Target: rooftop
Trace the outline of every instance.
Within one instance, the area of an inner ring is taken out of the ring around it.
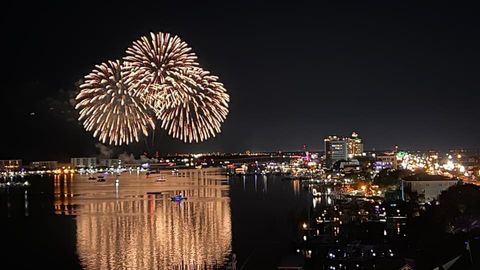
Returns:
[[[403,180],[408,181],[457,181],[457,179],[448,177],[447,176],[437,175],[419,174],[415,174],[415,175],[404,177]]]

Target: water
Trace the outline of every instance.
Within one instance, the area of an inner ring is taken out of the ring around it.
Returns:
[[[252,176],[227,178],[219,169],[184,170],[177,174],[162,174],[167,179],[164,183],[155,181],[161,176],[132,173],[124,173],[120,176],[106,174],[104,183],[88,180],[88,176],[72,175],[38,176],[27,178],[32,185],[26,194],[23,190],[0,193],[1,230],[3,234],[1,260],[11,268],[88,269],[223,269],[231,263],[232,254],[236,255],[238,269],[276,268],[282,256],[293,252],[298,225],[304,218],[307,204],[306,195],[298,182],[282,181],[280,177]],[[180,192],[188,199],[181,202],[172,202],[170,197]]]

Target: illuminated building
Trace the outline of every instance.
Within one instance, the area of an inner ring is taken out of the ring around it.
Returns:
[[[82,157],[78,158],[71,158],[71,163],[74,169],[75,168],[92,168],[96,167],[97,163],[97,161],[96,157]]]
[[[35,162],[31,162],[31,168],[33,169],[54,170],[58,168],[58,162],[56,161],[33,161]]]
[[[3,171],[15,171],[20,169],[22,165],[22,160],[0,160],[0,170]]]
[[[331,167],[336,161],[343,160],[347,160],[348,158],[348,151],[347,140],[344,139],[346,138],[342,138],[335,136],[330,136],[324,139],[324,146],[326,161],[326,165],[327,167]]]
[[[363,147],[363,139],[359,138],[357,133],[353,132],[350,137],[346,137],[330,136],[324,139],[325,144],[324,151],[325,149],[326,165],[327,167],[331,167],[336,161],[342,160],[346,160],[351,159],[355,157],[362,156],[364,150]]]
[[[351,159],[351,160],[340,161],[338,164],[338,170],[342,171],[343,172],[359,172],[360,170],[360,165],[359,161],[355,159]],[[336,165],[335,166],[336,168]]]
[[[353,132],[350,138],[345,138],[347,142],[348,150],[348,157],[351,158],[358,156],[362,156],[364,150],[363,147],[363,140],[360,138],[359,138],[357,133]]]
[[[99,163],[101,164],[98,164],[102,167],[112,167],[116,168],[120,166],[121,166],[121,160],[119,159],[101,159]]]
[[[441,192],[458,183],[458,179],[455,179],[439,175],[434,175],[418,174],[411,176],[405,177],[403,180],[406,187],[410,188],[411,191],[415,192],[419,195],[421,200],[427,202],[438,199],[438,197],[441,193]]]
[[[397,157],[396,155],[391,155],[383,154],[385,155],[380,155],[376,156],[376,160],[375,164],[376,168],[381,169],[396,169],[398,168]]]

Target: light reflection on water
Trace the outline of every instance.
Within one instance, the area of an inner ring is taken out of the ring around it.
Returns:
[[[220,170],[212,169],[182,171],[179,175],[161,175],[167,179],[165,182],[155,182],[159,175],[129,174],[106,176],[106,182],[97,182],[88,180],[88,176],[58,176],[54,179],[55,207],[56,214],[72,214],[76,216],[77,238],[77,252],[83,267],[87,269],[167,269],[178,268],[182,266],[209,268],[222,265],[231,252],[232,233],[229,188],[226,177],[220,174]],[[188,199],[180,203],[172,202],[170,196],[181,191]],[[161,192],[161,194],[147,194],[147,192]],[[115,179],[119,179],[119,186],[115,185]]]

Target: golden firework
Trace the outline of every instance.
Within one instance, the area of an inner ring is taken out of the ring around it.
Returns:
[[[174,81],[170,83],[163,84],[159,96],[155,99],[157,102],[154,107],[157,118],[161,120],[161,126],[168,131],[169,135],[189,143],[194,142],[200,142],[212,137],[221,131],[221,126],[229,112],[228,107],[229,97],[222,83],[217,81],[219,78],[200,68],[189,68],[184,70],[182,76],[184,79],[180,81]]]
[[[88,132],[94,130],[94,137],[98,136],[101,141],[117,145],[128,144],[134,141],[138,142],[141,134],[148,136],[148,131],[156,126],[150,116],[154,114],[161,122],[161,126],[173,137],[189,143],[203,141],[221,132],[221,126],[227,116],[229,97],[222,83],[218,81],[218,77],[213,75],[199,67],[196,56],[186,42],[182,40],[177,36],[161,32],[151,33],[149,38],[145,36],[134,42],[127,50],[122,62],[118,61],[105,63],[97,66],[90,74],[85,77],[85,82],[81,87],[81,91],[76,99],[78,103],[75,109],[80,109],[80,119]]]
[[[154,122],[149,114],[146,106],[139,97],[134,96],[131,87],[131,81],[134,79],[128,69],[117,60],[96,65],[94,70],[84,78],[84,82],[80,87],[80,92],[76,98],[77,104],[75,108],[80,110],[80,115],[79,119],[87,131],[94,131],[93,136],[98,137],[101,142],[118,145],[128,144],[135,141],[138,142],[140,134],[148,135],[148,131],[155,128]]]

